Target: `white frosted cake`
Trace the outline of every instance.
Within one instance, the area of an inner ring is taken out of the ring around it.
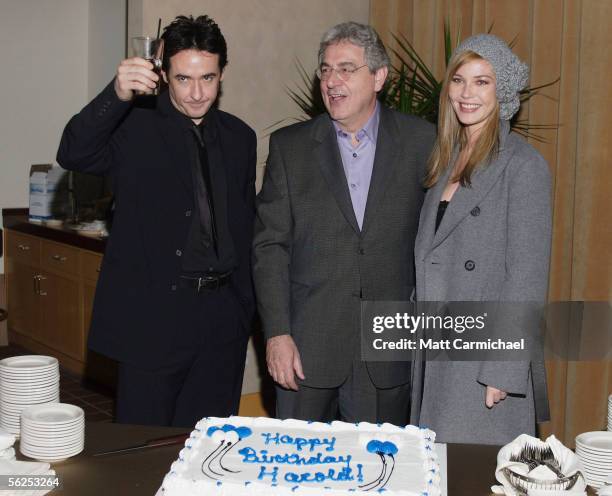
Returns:
[[[389,424],[376,425],[367,423],[351,424],[340,422],[326,423],[239,417],[227,418],[210,418],[199,421],[163,481],[162,490],[164,496],[196,496],[221,495],[225,496],[294,495],[348,495],[358,492],[379,492],[389,496],[440,496],[440,473],[434,448],[435,432],[413,426],[399,427]]]

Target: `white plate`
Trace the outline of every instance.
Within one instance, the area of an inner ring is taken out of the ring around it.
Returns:
[[[6,358],[0,361],[0,368],[34,370],[47,367],[58,366],[58,361],[56,358],[42,355],[24,355],[22,356],[18,356]]]
[[[81,418],[84,418],[84,411],[79,407],[74,405],[63,403],[50,403],[52,404],[32,406],[22,412],[22,416],[26,419],[40,425],[60,425],[69,424]]]
[[[608,471],[612,473],[612,463],[608,462],[594,461],[590,460],[580,457],[583,465],[587,470],[593,469],[598,470],[604,470]]]
[[[576,438],[576,444],[599,451],[607,452],[612,454],[612,434],[605,431],[596,431],[592,432],[588,432],[580,434]]]
[[[40,393],[33,393],[29,395],[24,395],[20,396],[12,394],[8,394],[4,393],[0,394],[0,401],[8,403],[17,404],[36,403],[39,399],[38,403],[42,403],[46,401],[51,402],[50,398],[55,398],[59,399],[59,391],[51,389]]]
[[[59,395],[54,395],[44,398],[36,398],[29,400],[14,401],[2,400],[3,401],[1,410],[14,413],[15,412],[21,413],[22,410],[28,408],[32,406],[37,406],[47,404],[56,404],[59,400]]]
[[[62,458],[66,458],[77,454],[84,450],[84,446],[82,445],[69,449],[65,450],[51,451],[44,451],[37,449],[32,449],[24,447],[20,447],[20,452],[25,455],[31,457],[38,459],[49,458],[55,458],[53,459]]]
[[[4,391],[0,393],[0,400],[7,398],[13,398],[18,400],[22,399],[33,398],[44,396],[55,395],[59,395],[59,388],[55,387],[51,387],[39,391],[25,392],[23,394],[19,393],[8,392]]]
[[[78,418],[72,421],[59,424],[39,423],[32,421],[26,417],[23,417],[22,420],[23,425],[34,430],[46,432],[54,432],[59,433],[73,430],[81,428],[84,428],[84,418]]]
[[[0,383],[4,384],[9,383],[21,384],[27,382],[37,382],[55,380],[59,379],[59,370],[57,369],[50,370],[39,372],[11,372],[9,373],[0,371]]]
[[[18,388],[33,387],[43,387],[48,384],[59,383],[60,379],[59,375],[57,373],[44,376],[32,376],[26,377],[22,376],[13,378],[8,378],[4,376],[0,376],[0,389],[4,389],[6,387]]]
[[[43,433],[31,430],[26,427],[25,428],[22,424],[21,428],[23,433],[29,437],[37,439],[46,440],[55,440],[59,439],[70,438],[84,435],[84,429],[75,430],[70,432],[52,433]]]
[[[61,433],[60,434],[54,433],[42,433],[35,431],[33,431],[26,426],[22,426],[22,433],[29,438],[43,440],[56,441],[60,439],[70,439],[74,437],[82,437],[84,434],[84,429],[78,429],[71,432]]]
[[[64,455],[47,456],[39,455],[27,455],[23,453],[27,457],[38,461],[45,462],[52,464],[62,462],[71,457],[78,455],[82,450],[77,452]]]
[[[7,379],[3,377],[0,377],[0,390],[8,388],[19,389],[34,387],[38,388],[40,387],[44,387],[50,384],[58,384],[60,381],[60,377],[56,374],[54,375],[30,377],[21,377],[13,379]]]
[[[26,446],[57,449],[72,447],[84,443],[84,438],[83,434],[72,437],[60,439],[52,439],[42,440],[38,438],[34,438],[21,430],[22,443]]]
[[[612,469],[608,467],[605,468],[591,467],[582,466],[584,467],[587,474],[599,476],[603,476],[605,477],[612,473]]]
[[[59,391],[59,382],[51,382],[48,384],[33,384],[28,387],[17,388],[13,387],[0,387],[0,396],[7,394],[12,394],[20,396],[31,394],[39,394],[43,392],[50,391]]]
[[[55,447],[51,446],[39,446],[24,442],[22,437],[22,442],[20,440],[21,452],[26,453],[34,453],[38,455],[51,456],[64,455],[81,451],[84,447],[84,443],[83,441]]]

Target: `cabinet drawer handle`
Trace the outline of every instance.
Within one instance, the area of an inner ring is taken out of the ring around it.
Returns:
[[[48,279],[42,275],[38,274],[33,277],[34,281],[34,292],[39,296],[47,296],[47,292],[43,292],[41,289],[40,281]]]
[[[38,292],[39,296],[47,296],[47,292],[41,290],[41,286],[40,281],[43,281],[47,279],[46,277],[42,275],[38,275],[39,284],[38,282],[39,291]]]
[[[27,251],[31,249],[30,248],[28,245],[20,244],[19,243],[18,248],[23,251]]]
[[[53,260],[58,261],[63,263],[64,262],[67,260],[67,257],[58,255],[53,255],[52,258]]]
[[[96,272],[99,273],[101,272],[101,265],[100,265],[96,268]]]

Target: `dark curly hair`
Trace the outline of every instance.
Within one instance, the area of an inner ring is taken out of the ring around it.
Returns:
[[[164,32],[162,36],[164,40],[164,49],[162,65],[163,70],[168,72],[170,64],[170,58],[180,51],[191,49],[195,49],[219,55],[219,66],[222,71],[227,63],[227,47],[225,39],[220,30],[218,25],[207,14],[194,19],[193,16],[178,16],[169,25],[164,28]]]

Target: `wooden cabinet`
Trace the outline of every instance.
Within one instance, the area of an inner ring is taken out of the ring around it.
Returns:
[[[85,371],[87,352],[86,343],[97,279],[102,258],[101,254],[7,229],[5,243],[5,265],[9,319],[8,324],[11,341],[39,353],[51,354],[59,358],[63,366],[81,375]]]

